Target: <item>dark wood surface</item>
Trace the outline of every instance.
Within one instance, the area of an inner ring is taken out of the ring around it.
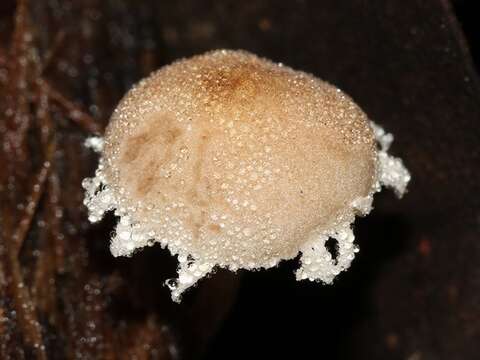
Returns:
[[[307,358],[350,359],[407,359],[412,360],[477,359],[480,341],[480,170],[480,85],[461,29],[448,0],[258,1],[51,1],[30,1],[32,42],[12,50],[15,4],[4,0],[0,5],[0,60],[5,58],[0,75],[1,142],[1,176],[0,317],[0,358],[91,358],[176,358],[171,345],[186,357],[200,355],[208,342],[207,359]],[[340,276],[333,286],[295,282],[292,272],[296,265],[293,260],[266,272],[244,273],[238,297],[234,295],[238,276],[222,272],[205,281],[187,296],[182,306],[172,306],[162,282],[174,274],[174,260],[157,248],[147,249],[129,259],[113,259],[108,252],[108,234],[112,231],[113,217],[94,227],[88,224],[82,204],[81,178],[92,174],[97,158],[81,146],[88,132],[102,131],[115,104],[130,85],[154,69],[175,59],[216,48],[242,48],[312,73],[344,89],[377,122],[396,135],[392,152],[403,159],[413,176],[408,195],[400,201],[387,191],[377,196],[372,214],[358,221],[355,231],[361,250],[351,269]],[[13,236],[26,211],[16,206],[25,202],[48,155],[53,165],[42,185],[43,192],[18,254]],[[37,87],[39,61],[31,54],[27,91],[18,88],[19,70],[16,54],[36,48],[41,58],[63,37],[42,77],[66,99],[56,97],[44,83]],[[86,118],[75,118],[68,98],[84,110]],[[31,300],[31,310],[22,310],[24,296]],[[32,347],[40,339],[46,347],[43,352]],[[21,138],[23,120],[31,124]],[[6,109],[25,115],[20,121]],[[234,297],[236,302],[228,316],[224,316]],[[218,332],[214,332],[222,318],[226,319]],[[39,325],[26,321],[33,315]],[[26,285],[18,291],[19,278]]]

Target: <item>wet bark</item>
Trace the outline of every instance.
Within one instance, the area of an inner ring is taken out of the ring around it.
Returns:
[[[477,359],[480,340],[479,224],[480,200],[479,147],[480,85],[462,30],[447,0],[371,1],[209,1],[49,0],[25,2],[0,1],[0,227],[0,358],[91,358],[98,359],[199,357],[234,296],[236,276],[220,272],[189,293],[180,307],[172,305],[162,281],[174,275],[175,261],[155,246],[127,259],[113,259],[108,252],[108,239],[115,219],[110,218],[95,227],[87,223],[80,181],[93,173],[98,158],[82,145],[88,135],[102,132],[115,105],[130,86],[153,69],[177,59],[215,48],[242,48],[322,77],[348,92],[373,120],[395,134],[393,153],[401,157],[413,174],[410,191],[401,202],[386,192],[377,196],[374,213],[358,222],[355,230],[361,250],[351,269],[330,286],[294,282],[291,261],[277,269],[247,274],[235,308],[210,348],[208,359],[275,357],[353,359]],[[23,16],[17,5],[26,4]]]

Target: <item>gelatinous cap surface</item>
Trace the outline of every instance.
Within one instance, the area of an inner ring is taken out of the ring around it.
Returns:
[[[106,181],[121,198],[121,207],[130,209],[129,214],[133,222],[142,222],[155,237],[177,253],[190,255],[196,259],[233,268],[250,268],[274,265],[281,259],[294,257],[312,232],[322,232],[352,216],[352,202],[371,193],[376,181],[376,142],[367,117],[353,101],[341,91],[313,76],[272,62],[243,51],[216,51],[177,62],[163,68],[141,82],[126,95],[112,117],[105,136],[104,162]]]

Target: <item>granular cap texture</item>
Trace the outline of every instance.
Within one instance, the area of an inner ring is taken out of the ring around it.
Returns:
[[[360,108],[343,92],[318,78],[242,51],[219,50],[176,62],[157,71],[129,91],[113,114],[101,146],[101,161],[95,177],[84,182],[87,191],[86,200],[92,222],[99,220],[105,211],[114,209],[120,220],[110,248],[114,255],[129,255],[139,248],[159,242],[179,258],[179,278],[168,283],[176,301],[184,290],[218,266],[233,270],[271,267],[302,252],[301,265],[296,278],[331,282],[338,273],[348,267],[357,250],[351,228],[355,215],[369,213],[373,196],[382,184],[393,187],[402,195],[410,176],[401,161],[386,154],[392,136],[370,122]],[[334,257],[324,246],[329,237],[337,239],[337,253]]]

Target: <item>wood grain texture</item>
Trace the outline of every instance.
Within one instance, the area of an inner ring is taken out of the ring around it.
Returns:
[[[173,261],[154,248],[130,259],[113,260],[104,246],[113,221],[93,227],[86,222],[79,181],[94,169],[96,158],[81,146],[88,130],[83,122],[70,121],[73,108],[65,105],[79,104],[103,128],[116,103],[131,84],[158,67],[176,59],[216,48],[241,48],[312,73],[344,89],[373,119],[395,135],[393,153],[403,158],[413,177],[409,194],[400,202],[390,194],[381,194],[376,199],[374,212],[355,227],[361,250],[351,269],[332,286],[295,282],[290,262],[273,271],[246,274],[235,309],[214,341],[207,359],[278,357],[350,359],[476,360],[480,341],[480,272],[479,268],[480,160],[480,85],[464,37],[447,0],[259,1],[108,1],[90,0],[86,1],[31,1],[34,42],[43,58],[59,31],[66,31],[65,40],[45,71],[51,84],[73,103],[59,102],[51,92],[47,100],[55,136],[41,145],[38,126],[19,91],[1,80],[1,209],[0,315],[8,320],[0,322],[0,359],[31,358],[35,352],[23,331],[38,337],[38,331],[22,327],[15,311],[13,274],[20,269],[37,313],[47,357],[62,359],[75,352],[86,358],[145,358],[152,355],[142,345],[156,344],[158,359],[171,357],[165,344],[178,343],[181,352],[198,354],[211,332],[222,316],[232,293],[232,278],[218,273],[180,308],[170,306],[166,290],[157,285],[173,273]],[[42,187],[44,193],[20,253],[19,265],[12,266],[7,243],[25,211],[15,205],[24,203],[34,184],[27,180],[40,170],[48,145],[56,147],[54,169]],[[10,0],[0,2],[0,79],[4,79],[9,56],[15,6]],[[7,119],[14,100],[16,113],[28,118],[34,129],[26,133],[19,122]],[[172,335],[157,331],[164,323],[172,324]],[[6,154],[6,144],[10,142],[15,155]],[[21,134],[33,142],[21,143]],[[55,269],[40,265],[54,263]]]

